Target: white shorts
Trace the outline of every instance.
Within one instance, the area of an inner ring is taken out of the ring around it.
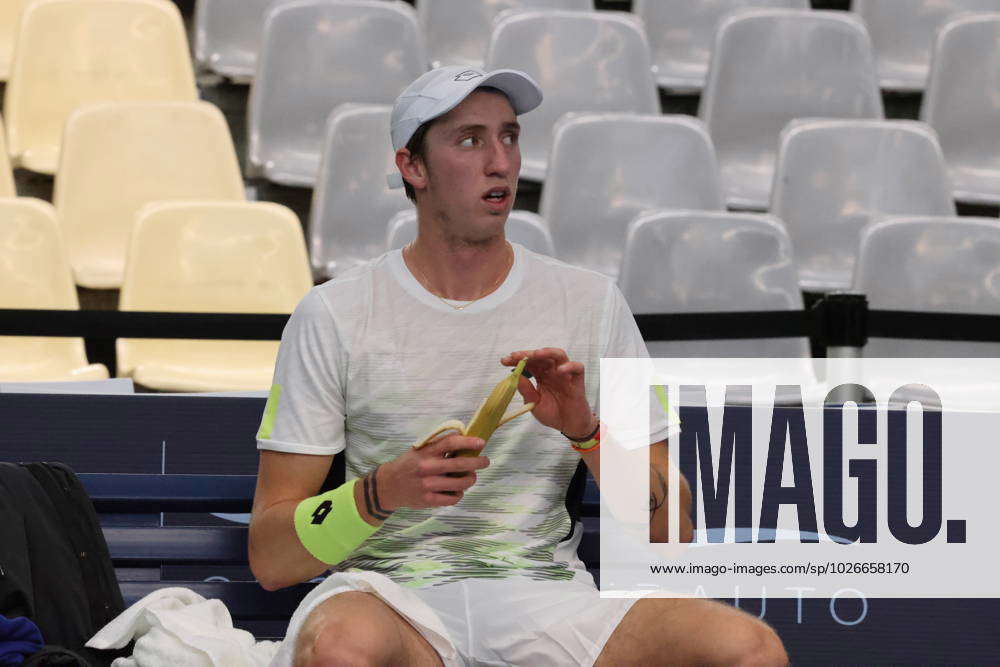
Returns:
[[[592,665],[635,599],[602,599],[593,583],[579,580],[561,581],[539,581],[523,578],[497,580],[471,579],[452,584],[416,589],[402,587],[380,574],[356,571],[331,575],[306,596],[291,619],[286,637],[270,667],[292,667],[297,635],[309,614],[324,600],[345,591],[362,591],[376,595],[409,621],[440,655],[445,665],[524,665],[534,667],[549,665]]]

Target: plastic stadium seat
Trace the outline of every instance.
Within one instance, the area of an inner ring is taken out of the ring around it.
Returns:
[[[640,217],[630,226],[619,284],[634,313],[686,313],[763,310],[802,310],[803,304],[792,254],[791,242],[780,221],[770,216],[736,213],[687,211],[656,211]],[[688,341],[651,341],[646,344],[652,357],[809,357],[808,340],[796,338]]]
[[[368,105],[346,104],[338,107],[330,116],[323,146],[322,159],[312,204],[308,239],[314,275],[324,278],[331,277],[385,252],[385,224],[399,211],[413,208],[402,189],[388,189],[385,175],[396,170],[389,130],[391,107],[386,105]]]
[[[269,7],[295,0],[198,0],[195,9],[195,58],[200,65],[231,79],[242,81],[252,79],[255,71],[263,21]]]
[[[925,124],[912,121],[844,120],[792,121],[782,134],[770,211],[785,223],[792,240],[802,288],[813,291],[849,290],[861,231],[870,222],[886,216],[915,215],[954,216],[955,209],[945,163],[935,133]]]
[[[735,208],[762,209],[767,208],[779,135],[789,121],[802,117],[855,118],[882,118],[883,111],[869,38],[860,19],[846,12],[793,10],[747,10],[723,18],[717,33],[714,53],[698,116],[706,122],[716,148],[728,204]]]
[[[290,313],[312,285],[300,222],[292,211],[274,203],[166,202],[147,205],[138,216],[129,249],[125,281],[121,293],[120,310],[200,312]],[[175,391],[231,391],[267,389],[271,383],[279,341],[150,340],[118,339],[118,376],[132,377],[136,383],[150,388]]]
[[[486,61],[486,69],[512,68],[524,71],[534,78],[544,92],[545,98],[539,108],[520,117],[522,162],[521,178],[537,181],[544,181],[553,126],[563,114],[574,111],[660,113],[659,98],[652,74],[650,50],[640,20],[632,14],[608,12],[523,11],[505,14],[495,22]]]
[[[927,78],[932,49],[937,31],[958,13],[966,11],[1000,11],[1000,0],[874,0],[853,0],[852,10],[862,17],[867,27],[875,49],[881,88],[898,91],[923,91]]]
[[[717,165],[711,141],[703,124],[690,116],[655,116],[632,114],[572,114],[563,118],[554,129],[549,171],[540,204],[540,213],[550,226],[558,258],[614,277],[618,275],[628,224],[640,213],[657,208],[723,210],[724,206]]]
[[[414,10],[404,3],[381,0],[302,0],[274,8],[265,18],[262,46],[248,105],[248,156],[251,175],[262,175],[272,181],[287,185],[312,187],[317,177],[326,120],[334,108],[343,103],[392,104],[405,87],[426,70],[427,57]]]
[[[750,7],[771,7],[797,9],[809,9],[809,0],[633,0],[633,10],[645,23],[652,50],[657,82],[661,87],[681,91],[700,91],[704,85],[718,21],[729,12]]]
[[[6,81],[9,75],[13,54],[14,44],[23,8],[30,0],[8,0],[0,4],[0,80]]]
[[[7,124],[8,149],[15,166],[50,174],[57,168],[64,124],[73,109],[87,104],[108,101],[131,101],[198,100],[183,23],[175,4],[161,0],[36,0],[27,6],[23,14],[10,76],[5,93],[4,108]]]
[[[519,244],[537,253],[554,256],[553,243],[545,222],[541,217],[528,211],[512,210],[508,218],[505,228],[505,236],[508,241]],[[389,223],[387,232],[386,249],[391,250],[402,247],[417,237],[417,220],[416,211],[409,210],[398,213]]]
[[[60,238],[55,212],[49,203],[29,198],[2,198],[0,202],[0,307],[18,309],[78,309],[77,297],[67,257]],[[0,340],[0,382],[17,382],[87,380],[100,380],[108,378],[108,370],[102,364],[88,364],[82,338],[71,338],[2,336]]]
[[[996,104],[1000,91],[1000,13],[966,16],[947,24],[939,34],[920,117],[937,131],[951,177],[954,198],[964,202],[995,205],[1000,204],[1000,113]]]
[[[16,189],[12,171],[6,147],[6,142],[4,132],[0,129],[0,197],[12,197],[16,196]],[[0,117],[0,128],[2,128],[3,122]]]
[[[514,9],[594,10],[594,0],[421,0],[417,4],[418,18],[429,49],[432,68],[444,65],[466,65],[482,67],[488,46],[493,20],[503,11]]]
[[[887,220],[870,225],[862,234],[859,257],[854,280],[854,288],[866,294],[871,309],[922,311],[1000,315],[1000,293],[997,289],[997,276],[1000,272],[1000,223],[997,219],[962,217],[911,217]],[[864,350],[864,357],[1000,357],[1000,344],[994,343],[870,338]]]
[[[77,284],[85,287],[103,289],[120,287],[123,275],[126,249],[137,211],[147,202],[174,199],[203,199],[244,200],[245,194],[238,163],[227,125],[220,111],[211,104],[200,102],[121,102],[87,106],[73,113],[66,124],[64,149],[52,196],[59,215]]]

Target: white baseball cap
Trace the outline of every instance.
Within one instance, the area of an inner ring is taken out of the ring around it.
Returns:
[[[542,93],[536,82],[524,72],[508,69],[500,69],[489,72],[466,66],[444,66],[425,73],[408,86],[396,100],[391,115],[391,138],[394,151],[405,147],[418,128],[425,123],[446,113],[457,106],[475,89],[485,86],[496,88],[507,96],[516,114],[520,115],[538,107],[542,101]],[[390,188],[404,187],[401,173],[396,172],[386,176]]]

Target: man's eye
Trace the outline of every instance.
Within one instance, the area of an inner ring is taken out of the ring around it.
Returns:
[[[475,145],[475,137],[466,137],[460,141],[460,146],[467,147],[471,147]]]
[[[505,144],[511,145],[516,144],[519,136],[512,134],[505,136],[503,140]]]

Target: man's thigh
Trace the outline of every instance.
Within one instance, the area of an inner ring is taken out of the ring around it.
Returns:
[[[407,620],[386,603],[373,594],[357,591],[346,591],[321,602],[309,615],[295,641],[295,667],[311,667],[329,664],[370,664],[393,665],[402,664],[418,666],[442,665],[442,661],[433,647]]]
[[[763,622],[726,604],[706,599],[645,598],[636,602],[622,620],[607,642],[596,665],[670,665],[713,664],[778,665],[787,664],[787,657],[777,635]]]

